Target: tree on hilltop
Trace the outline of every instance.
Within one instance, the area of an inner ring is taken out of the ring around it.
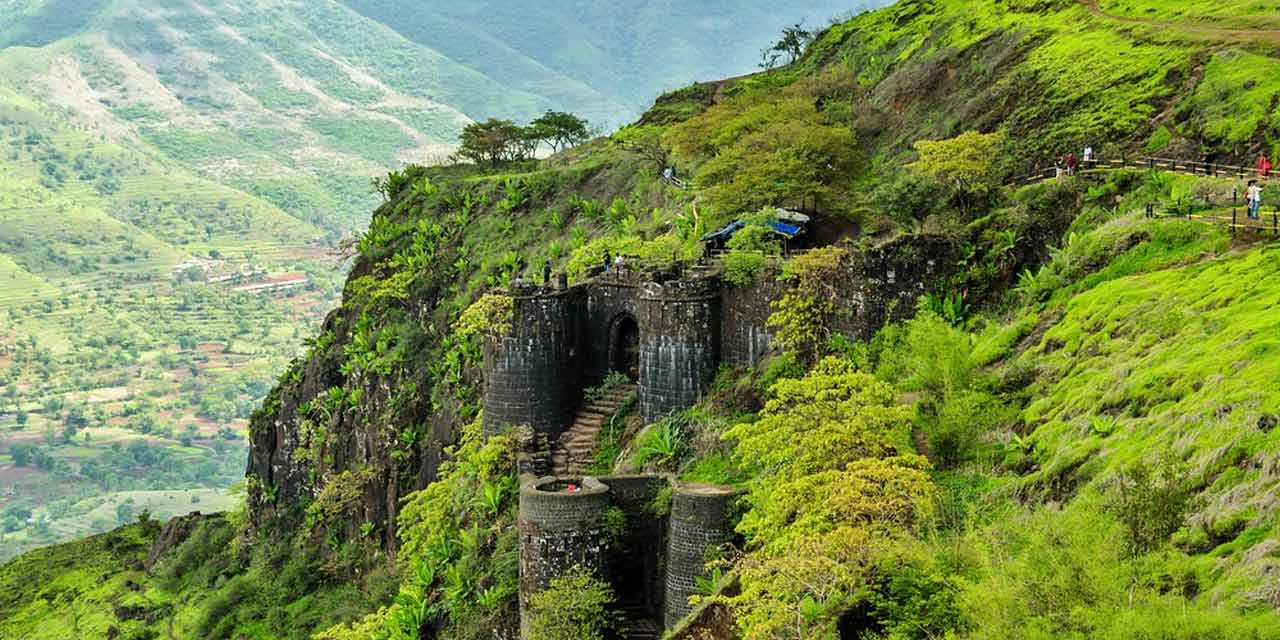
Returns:
[[[548,145],[556,153],[583,143],[590,138],[589,125],[588,121],[571,113],[552,111],[548,110],[545,114],[532,122],[528,128],[529,135],[540,142]]]
[[[784,54],[788,57],[788,64],[796,62],[803,54],[805,50],[815,37],[815,32],[805,29],[802,22],[784,29],[781,39],[769,47],[765,48],[762,52],[761,68],[772,69]]]
[[[457,156],[478,164],[486,164],[496,168],[501,163],[524,158],[526,135],[525,129],[508,120],[490,119],[482,123],[474,123],[466,126],[462,133]]]

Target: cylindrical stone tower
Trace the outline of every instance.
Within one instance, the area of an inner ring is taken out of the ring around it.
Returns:
[[[488,339],[485,350],[486,388],[484,402],[484,426],[486,435],[492,435],[506,427],[526,425],[554,440],[572,422],[580,388],[575,362],[578,338],[576,297],[574,291],[555,291],[525,285],[514,288],[511,327],[506,336]]]
[[[584,567],[601,579],[605,579],[609,535],[604,526],[604,514],[611,502],[609,489],[598,480],[587,478],[580,481],[548,479],[524,485],[521,491],[519,507],[519,529],[521,545],[519,602],[520,606],[522,638],[529,638],[527,605],[529,597],[547,588],[552,581],[578,566]],[[571,484],[576,486],[576,491],[568,492]]]
[[[704,576],[707,550],[733,540],[732,506],[738,494],[734,488],[694,484],[677,484],[673,491],[669,526],[664,605],[664,625],[669,630],[691,612],[688,598],[696,593],[696,578]]]
[[[719,363],[720,326],[719,291],[717,280],[700,279],[645,284],[641,290],[638,307],[641,342],[640,347],[640,405],[643,418],[648,422],[657,421],[669,413],[690,407],[700,400],[714,379]]]

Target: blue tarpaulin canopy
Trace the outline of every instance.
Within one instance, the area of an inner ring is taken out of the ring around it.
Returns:
[[[768,226],[777,233],[784,236],[789,239],[793,238],[798,235],[802,231],[802,227],[777,221],[769,221]]]
[[[731,238],[736,233],[747,225],[742,221],[735,221],[721,230],[708,234],[701,239],[702,242],[724,242]]]
[[[789,240],[793,239],[803,233],[805,225],[809,220],[807,216],[786,211],[781,209],[777,209],[774,217],[767,222],[767,228]],[[708,234],[700,240],[704,243],[725,243],[739,231],[747,226],[746,222],[738,220],[718,231]]]

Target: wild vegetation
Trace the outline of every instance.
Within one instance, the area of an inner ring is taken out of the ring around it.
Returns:
[[[1269,315],[1280,286],[1270,238],[1228,232],[1187,214],[1229,213],[1235,180],[1129,170],[1007,187],[1029,167],[1090,143],[1107,156],[1147,151],[1246,162],[1275,144],[1274,98],[1253,91],[1276,62],[1264,46],[1202,30],[1213,12],[1190,0],[1174,28],[1124,20],[1119,3],[1102,3],[1103,16],[1076,2],[905,2],[821,30],[795,62],[758,75],[669,93],[632,127],[550,157],[398,171],[378,183],[384,199],[359,243],[342,305],[250,421],[257,453],[285,429],[292,449],[250,470],[246,511],[183,543],[181,580],[127,571],[102,558],[98,583],[56,561],[82,547],[59,547],[25,557],[0,573],[14,584],[28,561],[51,577],[0,601],[0,632],[67,638],[66,612],[86,628],[214,637],[473,638],[515,633],[518,544],[513,452],[529,434],[519,430],[485,440],[478,433],[481,339],[511,323],[505,290],[518,276],[539,281],[544,263],[578,281],[607,254],[651,270],[696,261],[704,233],[741,218],[748,229],[725,258],[730,277],[745,285],[772,278],[781,295],[768,322],[778,337],[776,353],[755,370],[725,369],[702,404],[641,429],[602,429],[601,471],[663,470],[689,480],[742,488],[736,542],[711,557],[701,603],[728,613],[737,638],[1267,638],[1276,636],[1274,483],[1279,407],[1265,381],[1273,379]],[[959,249],[952,275],[933,283],[911,320],[886,326],[868,341],[840,333],[845,307],[828,285],[850,257],[906,234],[941,235]],[[610,626],[610,594],[587,576],[570,574],[532,606],[538,637],[592,637]],[[761,208],[804,208],[835,230],[821,249],[786,258],[760,229]],[[139,553],[156,533],[146,521],[80,545]],[[171,607],[140,621],[100,605],[140,594]],[[1249,21],[1249,2],[1237,2],[1230,20]],[[687,188],[661,177],[667,166],[688,179]],[[650,506],[663,513],[669,493]]]

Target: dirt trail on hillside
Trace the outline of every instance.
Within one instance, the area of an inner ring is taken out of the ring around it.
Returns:
[[[1092,14],[1103,19],[1124,23],[1179,31],[1212,39],[1238,41],[1259,41],[1274,44],[1280,44],[1280,29],[1237,29],[1216,27],[1188,22],[1153,20],[1113,15],[1102,10],[1097,0],[1078,0],[1078,2]]]

